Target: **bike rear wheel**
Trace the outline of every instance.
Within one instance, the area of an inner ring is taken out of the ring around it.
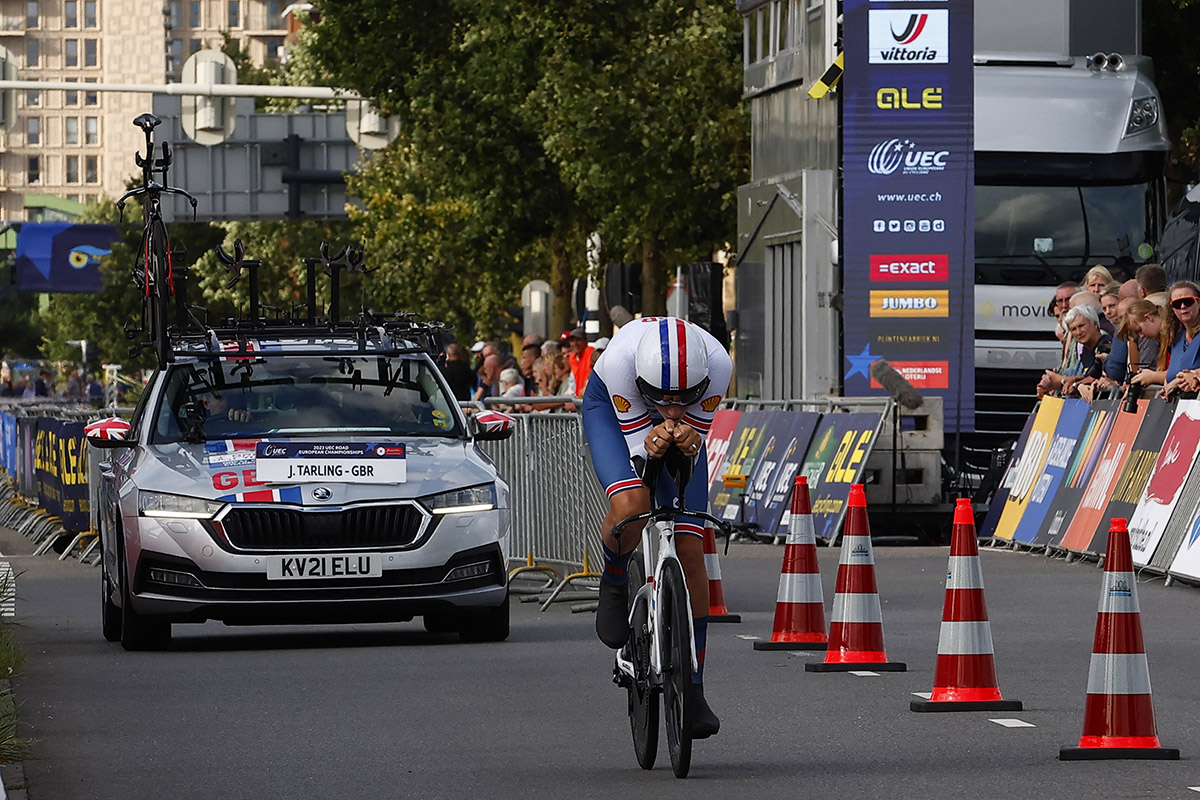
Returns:
[[[687,731],[684,709],[684,695],[691,681],[692,661],[690,624],[691,610],[682,571],[678,562],[672,560],[664,563],[660,596],[662,604],[663,693],[668,749],[675,777],[687,777],[690,767],[692,741]]]
[[[150,280],[148,295],[145,299],[146,305],[146,323],[159,363],[164,364],[169,361],[170,346],[167,334],[169,299],[171,294],[167,228],[160,218],[150,222],[148,237],[144,243],[143,259],[145,257]]]
[[[635,753],[639,765],[646,770],[653,769],[658,751],[659,719],[658,691],[652,686],[651,644],[648,620],[648,603],[642,602],[637,604],[637,611],[634,616],[629,643],[630,658],[635,668],[635,679],[628,684],[628,710]],[[634,610],[634,597],[645,582],[644,568],[640,552],[633,552],[627,570],[628,574],[629,610]]]

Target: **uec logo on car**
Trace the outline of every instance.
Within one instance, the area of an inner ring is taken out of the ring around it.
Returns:
[[[284,456],[287,452],[286,448],[278,445],[267,445],[263,451],[264,456],[267,457]]]

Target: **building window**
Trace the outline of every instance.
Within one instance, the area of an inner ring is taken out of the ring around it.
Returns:
[[[266,53],[265,57],[267,61],[273,62],[277,62],[281,61],[284,47],[284,41],[282,37],[272,37],[265,39]]]
[[[26,143],[29,145],[35,145],[40,144],[40,129],[41,117],[28,117],[26,120]]]
[[[78,106],[79,102],[79,95],[78,91],[72,90],[64,90],[64,106]],[[69,82],[76,82],[76,79],[71,78],[66,80]]]
[[[189,5],[189,23],[192,28],[202,28],[202,3],[198,0],[190,0]]]
[[[64,28],[78,28],[78,0],[67,0],[64,4],[64,20],[63,24]]]
[[[35,39],[26,39],[26,46],[27,51],[26,58],[26,67],[36,67],[40,66],[40,56],[39,41]]]
[[[169,66],[171,75],[180,75],[183,59],[182,49],[183,45],[182,40],[176,39],[172,39],[169,43]]]
[[[283,3],[278,0],[268,0],[266,4],[266,27],[269,29],[281,29],[285,27],[282,16]]]
[[[26,105],[29,107],[35,107],[40,105],[40,91],[31,89],[26,91]]]
[[[85,167],[85,183],[99,183],[98,164],[98,156],[90,155],[85,157],[84,161]]]
[[[64,145],[79,145],[79,119],[76,117],[66,117],[64,120]]]
[[[78,67],[79,63],[79,55],[78,40],[74,39],[66,39],[64,42],[64,67]]]
[[[85,145],[99,145],[99,132],[98,117],[85,117]]]
[[[171,0],[164,8],[167,18],[167,26],[173,28],[182,26],[182,10],[180,0]]]
[[[94,28],[98,27],[97,9],[97,0],[84,0],[84,27],[89,28]]]
[[[41,161],[39,156],[31,156],[27,158],[27,165],[26,172],[27,184],[32,185],[40,184],[41,174]]]
[[[26,4],[26,28],[31,29],[35,29],[39,27],[39,4],[38,0],[29,0]]]
[[[202,44],[200,39],[193,38],[189,40],[189,54],[193,54],[197,52],[202,48]]]
[[[84,42],[84,67],[98,67],[98,45],[99,43],[97,39],[86,39]]]
[[[86,91],[84,94],[84,104],[87,106],[98,106],[98,93],[95,91]],[[85,79],[84,83],[95,83],[96,79]]]
[[[227,8],[228,14],[228,28],[241,28],[241,11],[240,0],[228,0],[228,4]]]
[[[65,161],[65,182],[69,184],[79,183],[79,157],[75,155],[67,155]]]
[[[69,201],[78,202],[80,201],[80,195],[76,194],[69,193],[64,195],[65,199]]]

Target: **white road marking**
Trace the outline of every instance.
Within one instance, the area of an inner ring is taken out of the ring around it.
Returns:
[[[999,718],[995,719],[989,719],[989,721],[1008,728],[1022,728],[1026,727],[1033,728],[1037,726],[1033,724],[1016,718]]]
[[[750,641],[755,640],[759,640],[762,638],[755,635],[751,635],[737,634],[736,636],[737,638]]]
[[[0,616],[8,618],[15,618],[15,576],[10,561],[0,561]]]
[[[1196,792],[1200,792],[1200,786],[1194,786],[1190,787],[1186,787],[1190,790]]]
[[[932,692],[914,692],[913,695],[926,700],[931,700]]]
[[[879,677],[880,673],[875,672],[871,671],[850,671],[849,674],[860,677],[866,677],[870,676]]]

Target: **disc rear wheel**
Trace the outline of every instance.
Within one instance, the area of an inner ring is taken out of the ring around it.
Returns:
[[[631,660],[635,667],[636,678],[628,685],[628,708],[635,754],[641,768],[648,770],[653,768],[656,758],[658,746],[659,718],[658,691],[653,687],[651,679],[651,648],[647,603],[638,603],[628,646]],[[644,570],[641,554],[635,551],[630,558],[628,569],[629,610],[634,610],[634,597],[645,582]]]
[[[687,777],[690,767],[692,741],[687,731],[684,709],[684,696],[692,677],[692,650],[690,626],[691,611],[680,564],[669,560],[664,566],[660,596],[663,606],[662,613],[663,629],[661,639],[664,648],[663,669],[663,693],[668,749],[675,777]]]

